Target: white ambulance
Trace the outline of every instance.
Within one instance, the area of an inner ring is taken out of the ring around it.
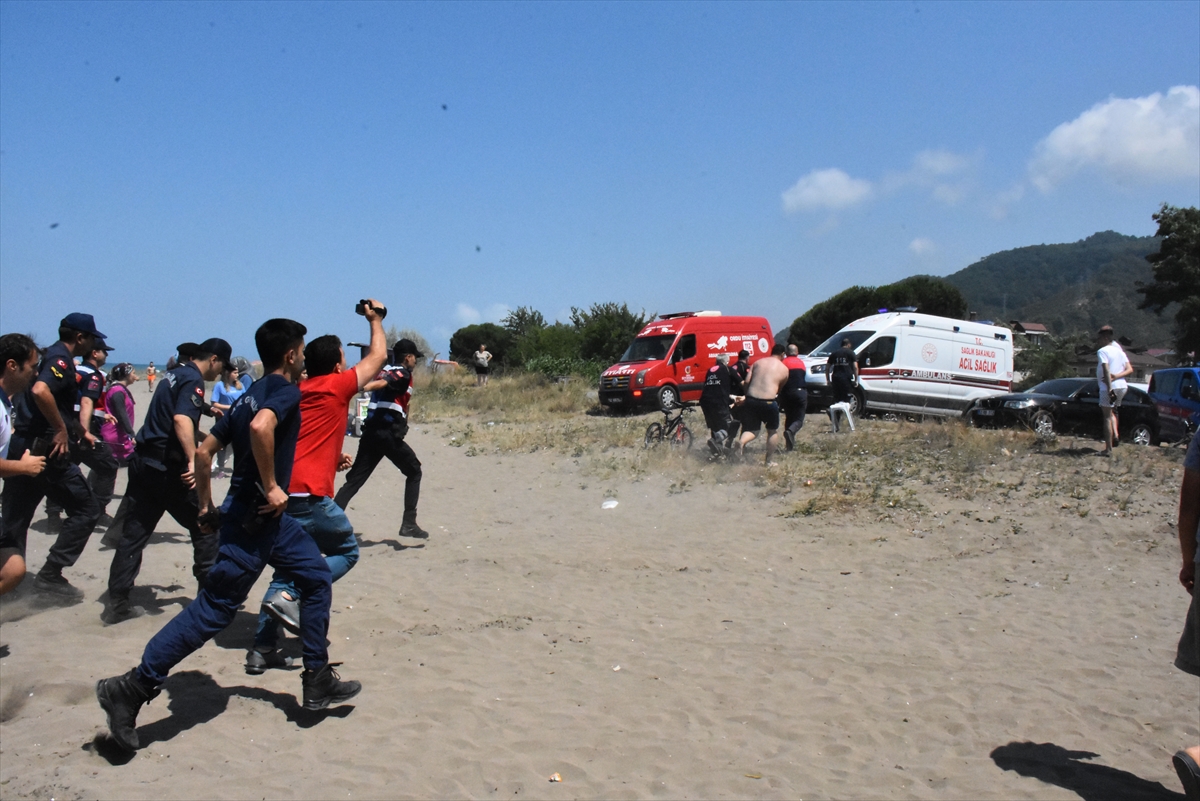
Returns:
[[[912,312],[896,311],[869,316],[852,322],[804,358],[808,371],[809,408],[823,408],[834,401],[826,372],[827,358],[848,337],[857,356],[860,380],[850,404],[854,412],[868,411],[945,417],[962,415],[977,399],[1011,392],[1013,377],[1013,335],[1009,329],[984,323],[951,319]]]

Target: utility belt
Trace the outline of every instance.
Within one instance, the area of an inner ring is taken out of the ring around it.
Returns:
[[[174,469],[182,473],[187,467],[186,456],[180,447],[173,448],[165,444],[138,442],[135,447],[135,452],[142,462],[148,466],[158,470]]]

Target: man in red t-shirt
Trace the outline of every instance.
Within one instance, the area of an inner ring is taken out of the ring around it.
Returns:
[[[371,332],[368,354],[352,369],[346,369],[345,351],[339,338],[330,334],[312,340],[305,348],[306,378],[300,385],[300,426],[290,484],[287,514],[296,519],[324,553],[334,582],[347,573],[358,560],[359,550],[354,531],[343,510],[333,502],[335,472],[348,468],[352,458],[342,452],[347,423],[348,405],[361,389],[377,375],[387,358],[386,338],[381,324],[386,309],[373,299],[364,305]],[[260,674],[268,668],[291,666],[291,660],[277,652],[278,623],[295,632],[299,631],[299,591],[277,572],[262,602],[254,647],[248,653],[245,668],[247,673]]]

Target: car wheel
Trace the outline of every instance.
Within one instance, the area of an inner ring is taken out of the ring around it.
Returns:
[[[676,387],[668,384],[663,386],[659,391],[659,399],[660,407],[665,410],[673,408],[679,402],[679,396]]]
[[[851,415],[855,417],[861,417],[865,410],[865,403],[862,396],[861,390],[855,389],[850,395],[849,403]]]
[[[1055,427],[1055,422],[1052,414],[1047,411],[1043,410],[1036,413],[1030,420],[1030,426],[1035,433],[1041,437],[1051,437],[1056,434]]]
[[[1130,430],[1128,435],[1129,441],[1133,444],[1148,446],[1154,444],[1154,436],[1152,428],[1144,422],[1135,424]]]

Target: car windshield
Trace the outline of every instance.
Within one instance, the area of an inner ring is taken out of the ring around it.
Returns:
[[[848,338],[851,342],[852,349],[857,350],[861,344],[874,335],[875,331],[844,331],[836,334],[810,353],[813,357],[828,357],[835,350],[841,347],[842,340]]]
[[[1026,391],[1031,394],[1040,394],[1065,397],[1069,395],[1080,388],[1081,384],[1078,380],[1068,379],[1053,379],[1038,384]]]
[[[675,335],[660,335],[656,336],[638,337],[633,341],[619,360],[621,362],[637,362],[664,359],[670,346],[675,339]]]

